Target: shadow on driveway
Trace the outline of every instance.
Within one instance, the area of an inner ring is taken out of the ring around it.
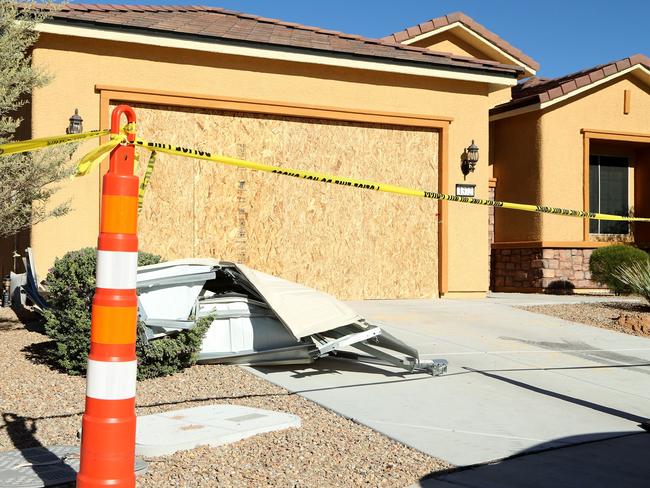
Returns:
[[[431,488],[585,488],[610,488],[614,487],[637,488],[648,488],[650,481],[650,464],[647,459],[650,448],[650,434],[644,433],[611,432],[560,438],[553,441],[572,445],[535,452],[535,447],[521,452],[502,460],[480,465],[433,473],[422,479],[414,487]]]

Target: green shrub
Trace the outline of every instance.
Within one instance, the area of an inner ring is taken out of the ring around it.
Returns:
[[[627,245],[613,245],[595,250],[591,256],[589,265],[592,279],[601,284],[608,286],[611,290],[617,294],[627,294],[633,292],[630,287],[619,279],[616,273],[616,269],[620,266],[629,266],[635,263],[646,263],[650,258],[646,252],[637,248]]]
[[[214,318],[209,316],[197,320],[196,324],[192,329],[180,331],[174,335],[148,341],[145,340],[141,325],[138,326],[138,337],[136,343],[136,348],[138,360],[138,380],[170,375],[195,364],[200,350],[203,338]]]
[[[627,265],[619,266],[614,273],[616,277],[630,289],[632,293],[639,295],[645,299],[650,304],[650,260],[646,260],[645,262],[638,262]]]
[[[76,375],[85,374],[90,341],[91,307],[95,286],[96,252],[95,248],[86,248],[68,253],[56,261],[45,280],[48,288],[47,303],[48,307],[44,312],[46,333],[54,342],[56,347],[51,358],[54,364],[69,374]],[[138,379],[150,378],[172,374],[194,364],[204,335],[212,319],[206,318],[198,321],[197,326],[190,330],[182,331],[175,335],[147,342],[141,333],[141,325],[138,326],[138,338],[136,342],[136,351],[138,358]],[[138,258],[138,266],[155,264],[161,261],[160,256],[140,251]]]

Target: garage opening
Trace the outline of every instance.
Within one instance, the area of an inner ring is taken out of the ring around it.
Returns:
[[[438,296],[438,223],[436,202],[370,192],[259,173],[210,163],[159,154],[146,196],[139,226],[140,249],[161,254],[166,259],[205,257],[240,262],[256,269],[331,293],[342,299],[418,298]],[[244,159],[396,184],[438,190],[438,155],[439,133],[435,129],[214,110],[133,104],[138,117],[138,134],[146,140],[169,142]],[[144,173],[146,161],[141,161],[140,174]]]

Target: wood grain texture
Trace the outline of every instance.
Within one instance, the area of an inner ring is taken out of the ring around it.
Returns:
[[[437,230],[437,202],[317,183],[229,167],[213,163],[159,154],[141,215],[139,231],[141,249],[158,253],[169,259],[188,257],[212,257],[224,260],[241,261],[254,268],[331,293],[342,299],[435,297],[438,291]],[[432,129],[196,109],[135,104],[139,134],[143,139],[181,145],[266,163],[434,190],[438,190],[438,132]],[[140,172],[144,172],[148,152],[143,151]]]

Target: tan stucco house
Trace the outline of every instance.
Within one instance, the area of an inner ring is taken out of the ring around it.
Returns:
[[[491,162],[496,180],[496,198],[511,201],[538,202],[546,205],[622,215],[649,216],[650,208],[647,186],[650,181],[650,59],[641,54],[555,79],[530,78],[512,89],[512,100],[490,110]],[[496,213],[492,262],[493,289],[504,291],[541,291],[556,287],[591,291],[599,286],[590,280],[588,262],[593,249],[616,242],[628,242],[643,248],[650,248],[650,225],[643,223],[636,224],[565,218],[552,215],[529,214],[500,210]]]
[[[33,51],[33,62],[53,74],[53,82],[34,93],[26,119],[24,138],[62,133],[73,110],[78,109],[86,129],[107,128],[111,106],[125,102],[135,107],[140,137],[242,158],[451,193],[470,190],[479,198],[496,197],[536,204],[553,168],[535,155],[536,143],[523,156],[514,153],[520,128],[508,136],[509,121],[551,120],[553,109],[543,107],[518,115],[516,103],[540,67],[535,61],[464,14],[456,13],[433,19],[378,40],[209,7],[140,6],[70,4],[40,26],[41,36]],[[169,258],[204,256],[242,262],[252,267],[334,293],[341,298],[411,298],[449,296],[483,296],[490,286],[491,240],[499,250],[522,249],[520,243],[553,240],[587,241],[573,235],[582,221],[559,222],[536,215],[516,215],[488,208],[357,191],[160,155],[139,221],[140,248]],[[69,183],[57,195],[57,199],[70,199],[74,208],[71,215],[35,226],[28,235],[2,245],[3,269],[8,270],[10,251],[32,245],[40,275],[65,251],[96,244],[101,178],[107,163],[97,172]],[[642,72],[622,72],[628,113],[620,131],[640,134],[649,132]],[[559,196],[578,195],[545,203],[583,208],[583,187],[578,175],[586,161],[579,153],[576,181]],[[593,132],[617,126],[575,119],[581,149],[600,145]],[[474,172],[463,171],[462,158],[472,140],[481,150]],[[530,193],[514,187],[507,173],[530,180]],[[536,122],[524,129],[532,133],[547,125]],[[95,141],[82,144],[79,154],[99,144]],[[547,136],[536,133],[530,136],[541,145]],[[515,236],[512,226],[522,227]]]
[[[514,86],[527,72],[519,62],[493,55],[477,58],[466,53],[442,52],[206,7],[129,6],[69,4],[40,26],[41,36],[33,51],[33,62],[53,74],[53,82],[34,93],[28,116],[31,137],[62,133],[75,108],[84,119],[84,129],[107,128],[111,106],[123,102],[135,106],[141,138],[203,148],[227,155],[448,192],[465,179],[459,164],[465,148],[475,141],[483,158],[465,182],[475,184],[477,197],[488,197],[489,112],[494,94]],[[252,267],[349,298],[393,298],[483,295],[489,284],[486,209],[359,191],[255,173],[186,159],[159,156],[139,224],[140,247],[170,259],[200,255],[245,262]],[[98,227],[100,179],[102,170],[71,182],[57,194],[57,199],[70,199],[75,210],[68,216],[34,226],[29,237],[41,276],[59,255],[76,248],[95,245]],[[94,141],[83,144],[80,153],[96,146]]]

